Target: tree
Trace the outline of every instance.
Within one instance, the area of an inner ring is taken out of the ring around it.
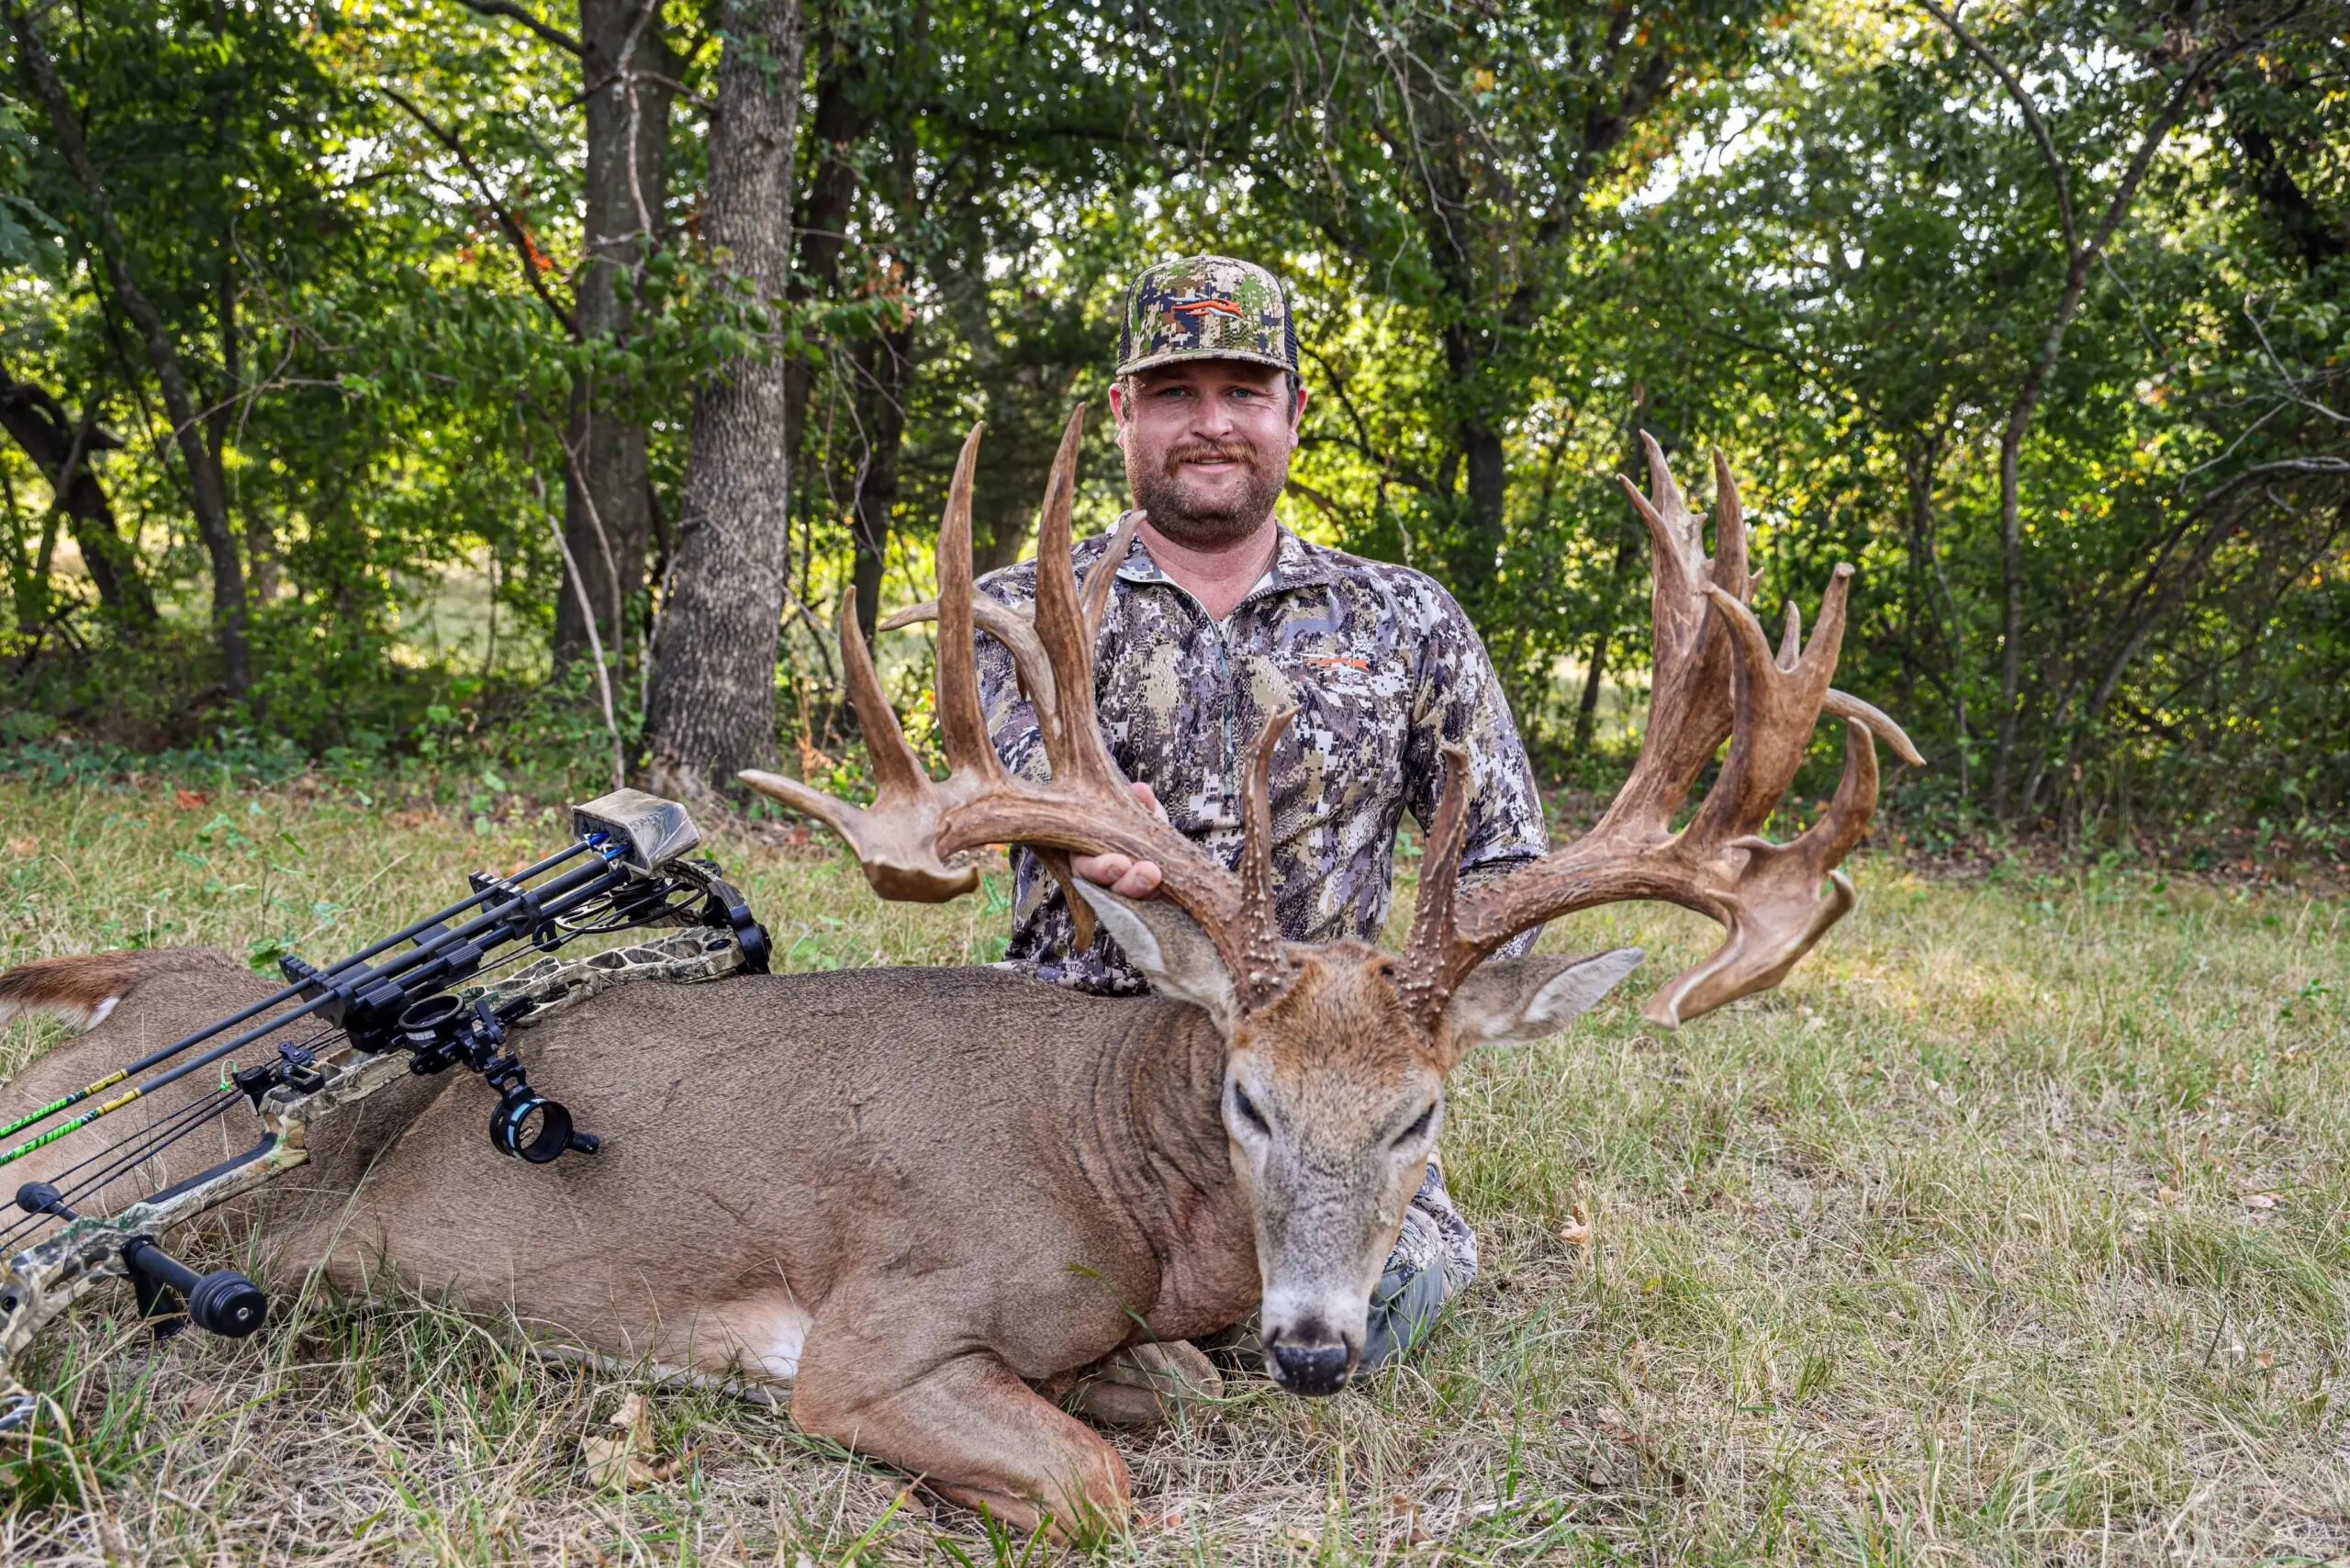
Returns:
[[[725,41],[711,148],[710,194],[704,231],[715,260],[729,271],[741,314],[740,348],[697,392],[685,512],[679,522],[675,587],[656,641],[647,722],[655,777],[674,790],[699,798],[712,780],[770,760],[776,745],[775,674],[779,620],[785,604],[789,465],[785,441],[782,312],[789,289],[792,175],[804,46],[800,0],[721,0],[720,23]]]
[[[198,528],[212,566],[212,623],[221,655],[223,688],[232,700],[243,698],[252,684],[244,573],[229,513],[218,448],[206,445],[205,431],[173,334],[134,273],[130,250],[103,178],[87,148],[81,123],[43,39],[21,4],[7,0],[7,16],[26,76],[48,116],[54,144],[79,187],[116,301],[135,325],[162,391],[173,434],[181,451]]]

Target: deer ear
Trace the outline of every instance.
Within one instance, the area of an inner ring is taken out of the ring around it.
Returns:
[[[1482,1044],[1523,1044],[1553,1034],[1590,1009],[1646,958],[1641,948],[1625,948],[1576,958],[1536,957],[1491,962],[1473,971],[1458,988],[1447,1006],[1448,1033],[1459,1052]]]
[[[1229,1027],[1239,1013],[1234,984],[1213,941],[1187,913],[1167,898],[1129,899],[1079,877],[1070,879],[1101,924],[1147,979],[1155,993],[1203,1008],[1220,1026]]]

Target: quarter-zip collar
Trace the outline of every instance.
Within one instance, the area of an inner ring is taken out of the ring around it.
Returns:
[[[1331,585],[1337,578],[1321,553],[1277,521],[1277,547],[1270,565],[1235,609],[1235,612],[1257,599],[1304,587]],[[1164,572],[1150,554],[1144,536],[1137,532],[1125,559],[1116,568],[1121,580],[1131,583],[1165,585],[1182,592],[1181,587]],[[1196,605],[1197,600],[1186,591],[1183,596]]]

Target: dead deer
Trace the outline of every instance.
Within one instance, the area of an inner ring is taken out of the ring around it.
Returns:
[[[599,1356],[790,1387],[795,1420],[1024,1529],[1116,1527],[1128,1514],[1128,1475],[1115,1449],[1046,1397],[1121,1346],[1206,1336],[1259,1311],[1272,1380],[1305,1395],[1340,1388],[1360,1350],[1368,1299],[1443,1123],[1445,1075],[1473,1047],[1546,1036],[1586,1010],[1641,959],[1637,950],[1484,961],[1519,931],[1613,901],[1666,900],[1723,924],[1721,947],[1655,993],[1647,1016],[1668,1027],[1775,984],[1854,901],[1840,863],[1865,833],[1878,791],[1872,729],[1915,756],[1885,716],[1831,689],[1852,573],[1838,567],[1807,645],[1793,622],[1775,657],[1752,613],[1738,494],[1719,457],[1716,556],[1651,442],[1651,499],[1630,491],[1655,546],[1655,677],[1649,727],[1634,774],[1595,829],[1550,857],[1464,895],[1455,889],[1467,769],[1451,758],[1406,951],[1284,943],[1271,923],[1265,777],[1286,721],[1259,735],[1243,797],[1248,839],[1237,876],[1152,817],[1117,776],[1091,712],[1093,640],[1111,573],[1078,587],[1070,564],[1075,418],[1046,492],[1035,623],[976,608],[969,543],[977,431],[962,450],[941,531],[937,701],[948,777],[932,780],[906,743],[845,604],[841,645],[880,794],[860,809],[780,777],[744,775],[751,785],[834,826],[882,897],[946,900],[977,885],[967,854],[991,843],[1154,858],[1166,871],[1161,897],[1133,902],[1087,884],[1075,890],[1150,979],[1149,998],[1081,996],[993,969],[873,970],[627,988],[530,1031],[532,1081],[594,1118],[602,1153],[525,1170],[489,1149],[473,1086],[456,1082],[344,1131],[300,1192],[258,1215],[258,1249],[281,1274],[314,1269],[352,1289],[381,1274]],[[28,1105],[259,992],[225,958],[118,954],[32,964],[0,978],[0,1005],[79,1007],[105,1021],[20,1075],[5,1103]],[[1048,716],[1049,783],[1010,777],[991,748],[977,695],[973,636],[992,619]],[[1823,711],[1850,720],[1841,784],[1820,819],[1785,846],[1755,836],[1784,797]],[[1671,821],[1727,738],[1719,778],[1682,832]]]

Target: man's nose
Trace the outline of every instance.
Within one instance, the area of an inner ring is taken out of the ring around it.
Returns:
[[[1225,398],[1214,395],[1194,398],[1190,426],[1191,433],[1198,436],[1217,439],[1228,438],[1235,431],[1233,412]]]

